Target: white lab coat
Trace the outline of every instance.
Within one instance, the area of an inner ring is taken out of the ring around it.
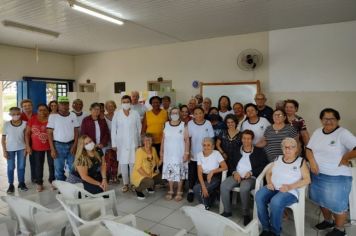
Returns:
[[[130,109],[128,117],[125,115],[122,109],[118,110],[120,111],[115,112],[112,121],[111,135],[112,147],[117,149],[117,159],[120,164],[133,164],[135,161],[135,153],[136,149],[140,144],[140,135],[142,126],[139,114],[138,112]]]

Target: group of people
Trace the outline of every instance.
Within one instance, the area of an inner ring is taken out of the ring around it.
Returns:
[[[2,140],[4,155],[8,162],[8,193],[14,193],[14,177],[15,161],[17,157],[18,188],[23,191],[27,190],[24,178],[25,158],[29,154],[32,182],[37,183],[37,191],[43,191],[43,167],[47,156],[50,183],[54,180],[64,180],[83,183],[86,190],[92,193],[106,191],[110,182],[118,182],[118,169],[121,174],[123,183],[122,192],[135,191],[138,199],[145,199],[145,192],[154,193],[155,187],[159,184],[167,185],[168,190],[165,197],[168,200],[182,201],[185,183],[187,183],[187,200],[192,203],[195,198],[209,209],[219,194],[224,207],[223,216],[228,217],[232,216],[230,193],[233,188],[239,186],[245,226],[251,221],[251,212],[250,192],[255,186],[256,179],[264,169],[270,163],[266,176],[266,185],[255,194],[258,216],[263,228],[261,235],[280,235],[284,208],[298,201],[299,189],[310,184],[310,199],[321,207],[324,220],[315,226],[320,230],[334,228],[327,235],[345,235],[344,225],[348,206],[348,196],[351,190],[352,179],[349,161],[356,156],[356,137],[346,129],[339,126],[340,114],[332,108],[327,108],[321,111],[320,116],[322,127],[316,130],[310,138],[304,119],[297,114],[299,106],[297,100],[289,99],[277,104],[275,110],[266,105],[266,98],[264,94],[256,94],[254,103],[242,104],[237,102],[232,105],[229,97],[221,96],[218,102],[218,107],[213,107],[211,99],[198,95],[188,101],[187,105],[171,107],[170,98],[154,96],[149,99],[150,110],[143,104],[139,103],[139,92],[133,91],[130,96],[126,95],[121,98],[121,108],[117,109],[116,103],[112,101],[91,104],[89,114],[83,112],[83,101],[77,99],[72,102],[72,111],[67,97],[60,97],[48,105],[40,103],[34,115],[31,100],[22,100],[21,108],[15,107],[10,108],[11,121],[5,122]],[[221,174],[227,171],[227,178],[221,183]]]

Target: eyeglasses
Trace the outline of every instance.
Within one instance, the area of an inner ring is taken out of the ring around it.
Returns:
[[[277,117],[284,117],[284,115],[282,114],[275,114],[272,116]]]
[[[296,146],[284,146],[284,149],[289,150],[296,148]]]
[[[334,122],[338,119],[334,118],[322,118],[322,121],[325,122]]]

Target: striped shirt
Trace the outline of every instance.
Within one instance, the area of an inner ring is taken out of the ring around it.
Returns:
[[[264,148],[265,151],[267,155],[268,161],[271,162],[275,160],[279,155],[283,155],[283,152],[281,147],[281,143],[286,137],[295,138],[299,135],[298,134],[294,127],[293,127],[289,125],[285,125],[282,129],[278,130],[274,130],[273,126],[271,125],[265,130],[264,137],[267,144]]]

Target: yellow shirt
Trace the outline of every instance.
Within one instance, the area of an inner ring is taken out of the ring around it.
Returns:
[[[138,148],[136,151],[136,157],[134,165],[134,168],[131,177],[131,183],[137,187],[138,187],[143,178],[146,178],[137,171],[141,168],[147,173],[152,176],[152,177],[157,175],[158,173],[154,171],[155,167],[159,164],[159,159],[157,155],[157,153],[154,147],[152,147],[152,161],[147,160],[147,154],[144,150],[143,148]]]
[[[163,134],[164,125],[167,120],[168,120],[168,115],[166,110],[162,109],[161,110],[157,115],[152,112],[152,110],[146,112],[146,122],[147,126],[146,133],[151,133],[153,136],[153,144],[157,144],[161,143],[162,138]]]

